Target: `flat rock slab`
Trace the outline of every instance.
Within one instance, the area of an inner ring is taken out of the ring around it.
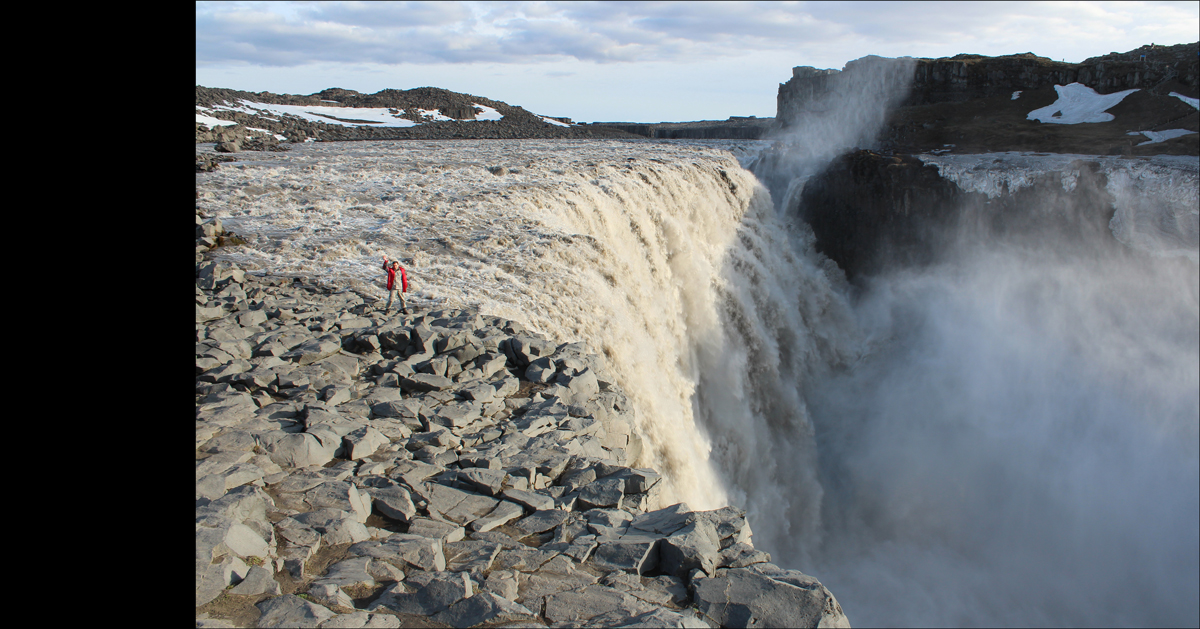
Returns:
[[[372,559],[368,556],[361,556],[345,560],[330,566],[325,575],[315,580],[314,583],[335,585],[340,588],[345,588],[358,585],[374,586],[376,581],[368,571]]]
[[[511,489],[512,488],[503,490],[503,497],[508,500],[537,511],[552,510],[555,505],[554,499],[547,495],[539,493],[521,490]]]
[[[659,545],[662,538],[637,535],[629,535],[614,539],[602,539],[588,561],[603,571],[620,570],[637,574],[645,574],[656,568],[659,562]]]
[[[653,610],[652,606],[622,591],[601,585],[593,584],[577,590],[560,592],[546,598],[545,607],[545,617],[548,621],[556,623],[580,623],[602,614],[617,612],[626,617],[632,617]],[[770,626],[789,626],[787,625],[766,625]]]
[[[752,568],[719,570],[715,577],[695,579],[692,583],[694,603],[710,622],[722,627],[849,627],[849,623],[840,606],[829,591],[815,579],[806,575],[789,575],[787,570],[781,577],[794,582],[775,579]]]
[[[347,543],[352,543],[369,540],[371,536],[364,524],[358,521],[356,515],[337,509],[322,509],[294,515],[284,519],[290,519],[321,533],[324,543],[332,545]]]
[[[256,626],[261,628],[316,627],[337,614],[328,609],[297,596],[291,594],[272,598],[261,602],[256,605],[262,614],[258,621]]]
[[[397,583],[387,589],[370,607],[370,612],[383,608],[399,613],[426,616],[432,616],[447,609],[456,602],[474,594],[473,582],[467,573],[437,572],[416,575],[409,581]]]
[[[544,551],[534,548],[504,550],[498,555],[493,565],[493,569],[502,570],[514,570],[520,572],[530,573],[535,572],[552,559],[561,553],[554,551]]]
[[[270,594],[277,595],[281,594],[281,588],[270,571],[260,566],[253,566],[244,580],[228,592],[233,595],[256,596],[262,594]]]
[[[630,524],[631,528],[658,535],[669,535],[690,524],[694,517],[689,507],[684,503],[668,506],[668,507],[636,516]]]
[[[538,511],[531,515],[513,524],[513,527],[523,532],[526,536],[541,533],[552,530],[568,519],[570,512],[559,509],[552,509],[544,511]]]
[[[567,574],[559,573],[541,572],[528,575],[520,579],[518,590],[518,598],[530,609],[542,610],[545,605],[545,598],[561,592],[579,589],[596,583],[597,577],[588,573],[580,571],[573,571]]]
[[[531,623],[540,621],[540,617],[522,605],[505,599],[491,592],[484,591],[459,601],[453,604],[446,610],[435,615],[434,620],[459,629],[464,629],[485,624]]]
[[[321,629],[397,629],[401,627],[400,619],[395,615],[380,613],[371,613],[363,611],[359,611],[347,614],[341,614],[326,621],[321,625]]]
[[[440,391],[454,387],[455,383],[450,379],[443,376],[421,373],[416,373],[409,376],[402,377],[399,381],[402,389],[407,392],[423,393],[433,391]]]
[[[710,625],[690,611],[678,612],[665,609],[656,609],[613,623],[600,622],[597,626],[609,626],[615,629],[634,628],[668,628],[691,629],[709,629]],[[605,620],[594,616],[593,622]],[[327,623],[324,627],[330,627]]]
[[[350,547],[348,552],[353,555],[366,556],[386,561],[402,569],[406,565],[425,571],[445,571],[446,563],[442,541],[415,535],[396,533],[381,541],[374,540],[361,542]]]
[[[451,523],[418,516],[411,520],[408,529],[408,534],[440,540],[444,543],[456,542],[462,540],[465,534],[464,527]]]
[[[447,555],[447,567],[450,572],[461,572],[466,571],[476,575],[482,575],[490,570],[496,557],[502,551],[502,546],[496,543],[474,540],[465,540],[446,544],[444,548]]]
[[[508,474],[502,470],[473,467],[460,470],[458,474],[459,481],[470,485],[473,490],[491,496],[495,496],[503,491],[504,483],[508,478]]]
[[[309,365],[333,355],[341,349],[341,339],[336,335],[326,335],[319,338],[303,343],[282,356],[286,359],[291,360],[302,366]]]
[[[479,532],[487,532],[504,525],[524,515],[524,508],[517,504],[506,501],[501,501],[493,510],[486,515],[471,522],[469,526],[472,531]]]

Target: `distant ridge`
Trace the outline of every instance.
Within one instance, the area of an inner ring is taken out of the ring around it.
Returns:
[[[406,90],[388,89],[370,94],[334,87],[309,95],[278,94],[198,86],[196,90],[197,143],[220,141],[218,128],[232,122],[253,132],[292,142],[345,140],[426,139],[601,138],[635,138],[642,137],[616,128],[576,125],[570,118],[539,115],[501,101],[434,87],[423,87]]]

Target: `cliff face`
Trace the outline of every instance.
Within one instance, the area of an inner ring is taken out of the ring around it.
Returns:
[[[1175,89],[1197,86],[1198,72],[1197,50],[1199,43],[1174,46],[1146,46],[1133,51],[1092,58],[1078,64],[1058,62],[1029,53],[995,57],[962,54],[948,59],[918,59],[911,92],[906,106],[930,104],[940,102],[957,102],[1000,95],[1007,97],[1013,90],[1027,90],[1079,82],[1103,93],[1134,89],[1152,89],[1168,83]]]
[[[782,130],[797,126],[795,122],[839,102],[837,95],[865,78],[878,63],[911,77],[910,87],[891,114],[875,148],[907,152],[950,150],[954,152],[1033,151],[1105,154],[1199,154],[1196,134],[1143,146],[1144,137],[1131,137],[1129,132],[1175,130],[1200,131],[1196,109],[1171,93],[1196,98],[1200,89],[1199,42],[1168,47],[1150,45],[1131,51],[1092,58],[1078,64],[1058,62],[1029,53],[996,57],[965,54],[939,59],[887,59],[869,57],[849,62],[843,70],[820,70],[809,67],[794,67],[792,79],[780,86],[777,98],[777,119]],[[1101,94],[1138,89],[1110,110],[1117,122],[1093,124],[1047,124],[1027,119],[1027,113],[1056,102],[1059,96],[1053,87],[1079,82]]]
[[[999,242],[1077,257],[1104,255],[1118,249],[1154,254],[1195,257],[1198,229],[1196,221],[1196,163],[1186,157],[1164,156],[1151,158],[1089,157],[1070,155],[1022,155],[1013,153],[938,157],[884,154],[860,149],[837,158],[823,173],[808,180],[794,205],[788,207],[813,228],[817,249],[838,264],[852,281],[860,281],[880,271],[937,263],[985,242]]]
[[[1178,88],[1197,87],[1200,71],[1197,55],[1200,43],[1172,46],[1146,46],[1132,51],[1091,58],[1077,64],[1058,62],[1029,53],[992,57],[969,54],[937,59],[916,58],[911,91],[902,106],[925,105],[942,102],[959,102],[1002,95],[1006,97],[1014,90],[1028,90],[1078,82],[1104,93],[1131,89]],[[828,91],[831,78],[839,74],[838,70],[795,67],[792,79],[780,86],[777,99],[778,117],[784,121],[816,95]],[[855,62],[849,62],[845,71],[855,72]]]

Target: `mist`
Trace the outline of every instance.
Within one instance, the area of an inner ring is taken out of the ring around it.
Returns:
[[[799,194],[808,178],[820,173],[835,157],[856,147],[869,148],[874,146],[891,110],[909,95],[915,62],[911,57],[894,59],[868,56],[847,63],[843,71],[827,70],[817,72],[827,74],[823,88],[816,89],[803,100],[792,100],[786,107],[781,103],[780,117],[784,125],[767,139],[773,141],[773,146],[749,167],[770,190],[776,206],[785,214],[793,214],[799,201]]]
[[[1198,426],[1200,415],[1200,287],[1196,264],[1186,259],[1153,257],[1117,248],[1082,256],[1058,253],[1050,246],[982,240],[957,244],[955,258],[933,267],[895,271],[872,279],[854,305],[855,316],[869,349],[857,364],[805,388],[821,464],[823,540],[808,569],[832,590],[856,625],[1063,626],[1198,625],[1200,500]]]
[[[800,191],[836,156],[855,147],[871,149],[890,109],[908,94],[908,60],[864,59],[829,77],[829,90],[801,104],[771,148],[749,166],[769,188],[798,254],[816,261],[838,293],[826,301],[845,306],[805,317],[809,330],[825,330],[837,350],[796,372],[801,393],[788,401],[810,425],[812,443],[768,464],[787,471],[816,467],[815,482],[761,486],[726,471],[732,497],[752,506],[775,498],[792,502],[784,524],[753,519],[757,542],[780,565],[814,574],[837,596],[851,623],[858,626],[1195,626],[1200,624],[1200,278],[1196,261],[1194,204],[1173,199],[1189,188],[1172,178],[1142,177],[1148,165],[1105,165],[1118,211],[1109,229],[1060,235],[1054,232],[999,235],[961,220],[961,232],[943,234],[933,266],[888,269],[850,289],[813,248],[811,231],[800,219]],[[1133,192],[1133,181],[1169,184],[1170,190]],[[1062,211],[1034,201],[1030,214]]]

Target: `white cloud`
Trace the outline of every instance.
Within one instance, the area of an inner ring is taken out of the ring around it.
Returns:
[[[455,89],[445,81],[462,79],[469,84],[455,90],[502,99],[482,87],[503,74],[512,103],[528,105],[532,100],[566,98],[565,85],[615,101],[634,88],[657,92],[680,76],[695,82],[686,93],[707,89],[724,93],[726,115],[770,115],[771,111],[734,109],[733,101],[746,102],[746,95],[773,108],[775,85],[789,78],[792,65],[839,68],[862,55],[936,57],[966,52],[993,55],[1029,52],[1070,62],[1151,43],[1170,44],[1195,41],[1200,27],[1200,5],[1194,2],[1114,3],[997,2],[977,3],[881,2],[582,2],[198,3],[197,8],[197,80],[203,84],[241,89],[280,91],[279,80],[290,76],[287,93],[308,93],[334,85],[366,92],[389,87],[404,89],[424,84]],[[340,77],[331,84],[312,85],[316,76]],[[233,84],[218,79],[235,76],[255,83]],[[629,94],[628,100],[652,100],[650,95]],[[553,114],[589,119],[566,109]],[[752,95],[733,94],[740,89],[751,89]],[[408,78],[429,77],[417,84]]]
[[[695,61],[772,50],[790,50],[834,66],[869,53],[890,56],[940,56],[962,52],[1005,54],[1028,51],[1072,61],[1152,42],[1170,44],[1196,40],[1199,13],[1196,3],[965,3],[889,2],[819,3],[735,2],[508,2],[486,3],[422,2],[372,3],[197,3],[197,65],[239,61],[277,66],[300,65],[325,61],[379,63],[529,63],[570,59],[593,62]]]

